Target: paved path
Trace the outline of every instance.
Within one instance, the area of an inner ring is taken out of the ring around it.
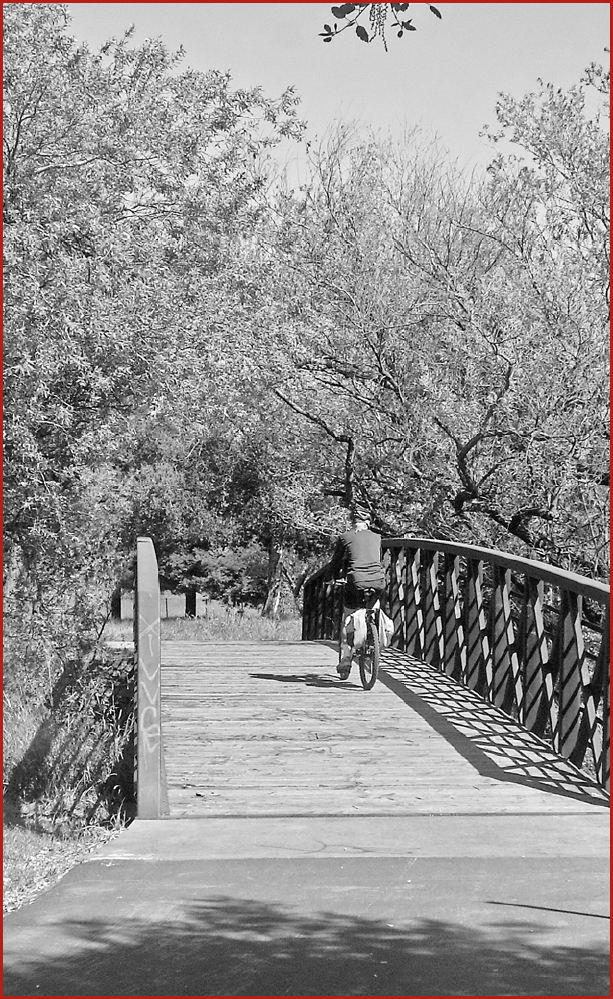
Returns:
[[[199,647],[164,645],[165,732],[171,818],[137,822],[36,901],[5,918],[5,995],[314,995],[608,995],[608,800],[597,787],[479,699],[399,654],[387,655],[385,680],[370,692],[335,679],[333,652],[322,644]],[[189,690],[202,694],[201,707],[194,709]]]

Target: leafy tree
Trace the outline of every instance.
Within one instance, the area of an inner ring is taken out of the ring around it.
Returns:
[[[146,521],[146,492],[153,516],[155,491],[177,496],[176,462],[160,467],[151,485],[144,487],[145,449],[162,417],[172,423],[175,441],[198,420],[212,419],[215,385],[229,375],[220,305],[224,300],[223,276],[232,240],[245,238],[259,215],[266,152],[282,135],[299,135],[293,91],[269,101],[260,90],[232,90],[228,74],[180,72],[178,59],[156,40],[133,48],[129,33],[94,53],[70,39],[67,6],[62,4],[5,4],[4,9],[4,404],[5,592],[8,629],[15,628],[15,650],[41,649],[37,662],[53,671],[63,648],[79,651],[77,636],[92,636],[122,565],[135,543],[128,527]],[[190,510],[175,510],[177,522],[185,523]],[[143,508],[138,518],[132,517],[136,497]]]
[[[336,36],[349,28],[355,27],[357,38],[366,43],[373,41],[376,37],[380,37],[387,52],[386,28],[390,22],[391,27],[397,29],[397,37],[402,38],[405,33],[417,31],[412,18],[403,19],[401,16],[409,9],[410,3],[400,4],[375,3],[359,4],[347,3],[331,7],[333,17],[342,22],[340,28],[335,19],[332,25],[326,23],[320,35],[327,44]],[[430,10],[440,20],[442,15],[436,6],[428,5]],[[368,13],[369,28],[363,23]]]
[[[312,180],[302,197],[281,203],[278,248],[287,258],[287,299],[304,303],[282,344],[293,360],[282,392],[289,407],[334,443],[338,473],[348,444],[355,449],[354,485],[389,532],[440,534],[529,552],[587,573],[606,574],[607,530],[607,377],[608,269],[607,134],[598,121],[585,114],[585,88],[597,81],[606,91],[607,75],[593,68],[581,86],[565,96],[550,89],[517,105],[502,98],[498,118],[531,161],[500,155],[483,181],[455,176],[436,150],[430,155],[413,141],[398,149],[375,140],[359,143],[342,133],[316,158]]]

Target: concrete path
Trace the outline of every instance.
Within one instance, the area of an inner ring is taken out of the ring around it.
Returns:
[[[186,819],[136,823],[32,904],[6,917],[4,995],[319,996],[608,995],[608,824],[605,814],[582,817],[547,815],[493,817],[457,816],[338,819]]]
[[[584,776],[529,740],[509,722],[450,689],[443,697],[428,673],[398,657],[388,656],[385,681],[369,693],[335,681],[331,650],[306,646],[307,663],[296,662],[289,649],[268,649],[268,666],[245,664],[243,679],[232,673],[237,709],[252,705],[239,731],[208,681],[205,737],[195,751],[212,769],[181,775],[178,762],[194,734],[183,685],[175,686],[175,705],[166,719],[171,817],[160,821],[138,821],[30,905],[5,917],[5,995],[365,996],[470,995],[609,995],[609,817],[606,797]],[[219,684],[229,684],[230,672],[217,669]],[[340,753],[339,726],[345,739],[345,753]],[[374,742],[368,719],[381,734]],[[309,794],[296,794],[306,780]],[[263,754],[251,753],[259,740]]]

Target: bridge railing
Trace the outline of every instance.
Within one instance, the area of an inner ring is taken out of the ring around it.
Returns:
[[[492,702],[578,767],[590,770],[602,786],[609,789],[610,753],[609,587],[599,582],[542,563],[493,550],[428,539],[391,539],[382,541],[390,612],[395,628],[392,646],[435,667]],[[327,565],[304,583],[303,640],[338,639],[342,609],[340,588],[334,586]]]

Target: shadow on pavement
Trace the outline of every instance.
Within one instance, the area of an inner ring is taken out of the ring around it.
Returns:
[[[33,929],[32,948],[12,952],[9,933],[3,995],[97,995],[282,996],[563,995],[609,995],[608,955],[603,948],[567,947],[547,942],[547,928],[532,922],[495,921],[487,931],[431,919],[414,920],[409,926],[394,927],[378,920],[328,913],[304,916],[282,906],[221,896],[195,902],[171,914],[164,923],[135,918],[107,922],[94,918],[75,921],[57,919]],[[44,944],[45,933],[62,934],[47,947],[54,956],[43,956],[36,940]]]

